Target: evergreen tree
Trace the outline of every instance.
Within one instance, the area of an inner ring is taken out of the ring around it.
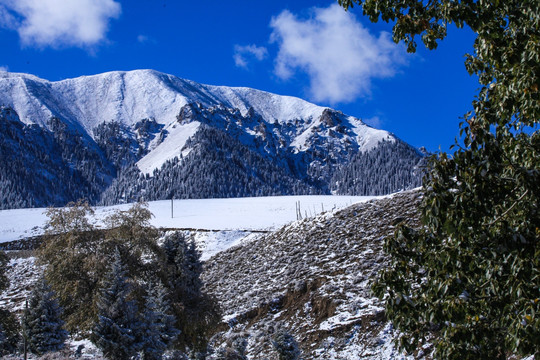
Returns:
[[[24,331],[30,351],[36,354],[42,354],[52,351],[57,351],[63,348],[68,335],[63,328],[64,323],[61,319],[62,311],[54,297],[54,293],[44,279],[40,279],[36,284],[30,296],[28,306],[24,311],[23,325]]]
[[[167,299],[167,291],[161,282],[156,283],[150,282],[148,286],[147,294],[145,298],[145,309],[143,315],[142,348],[142,359],[147,360],[161,359],[164,351],[172,345],[179,333],[175,326],[175,318],[171,315],[171,311],[169,303]]]
[[[225,346],[227,347],[222,347],[217,350],[211,355],[209,357],[210,360],[244,360],[248,358],[231,347]]]
[[[182,348],[189,347],[198,351],[205,351],[207,340],[214,327],[220,320],[219,309],[214,299],[202,292],[202,284],[200,277],[202,266],[200,259],[200,253],[196,250],[194,242],[188,243],[180,232],[176,232],[167,236],[163,245],[166,260],[164,269],[167,286],[170,292],[171,306],[177,320],[177,328],[182,332],[175,343]]]
[[[109,186],[115,174],[114,168],[103,156],[100,149],[85,133],[75,130],[58,118],[50,118],[49,125],[52,132],[35,124],[24,124],[13,109],[0,106],[0,209],[4,208],[47,206],[51,205],[62,206],[68,202],[83,198],[94,199]]]
[[[0,308],[0,356],[15,351],[19,336],[19,325],[17,320],[13,314],[4,309]],[[9,279],[7,276],[7,269],[8,259],[4,252],[0,250],[0,293],[9,286]]]
[[[421,186],[425,159],[422,153],[398,139],[394,141],[381,141],[378,146],[369,151],[356,153],[347,163],[337,168],[330,182],[330,189],[337,194],[360,195],[381,195],[403,190],[410,189]]]
[[[135,302],[127,299],[130,293],[130,287],[126,275],[126,271],[122,262],[119,251],[115,251],[110,271],[105,281],[98,304],[98,319],[94,327],[91,338],[94,344],[103,351],[104,355],[110,358],[117,359],[127,359],[135,354],[140,350],[141,346],[139,342],[139,333],[141,325],[137,316],[137,307]]]
[[[234,337],[228,339],[225,346],[223,346],[213,352],[209,357],[209,359],[214,360],[246,360],[247,358],[246,352],[247,344],[246,334],[236,334],[232,336]]]
[[[20,338],[20,325],[17,319],[14,314],[4,309],[0,308],[0,330],[3,339],[0,343],[0,355],[12,353],[16,351]]]

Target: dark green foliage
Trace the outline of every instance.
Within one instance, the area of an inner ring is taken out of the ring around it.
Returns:
[[[330,182],[331,189],[338,194],[359,195],[383,195],[402,190],[406,190],[421,186],[425,158],[420,152],[409,145],[399,140],[392,142],[382,140],[379,146],[369,151],[355,154],[346,166],[339,167],[334,174]]]
[[[21,122],[14,110],[0,106],[0,209],[60,205],[81,198],[96,200],[98,196],[110,183],[114,175],[114,170],[103,156],[93,141],[82,133],[69,128],[57,118],[50,119],[51,132],[33,124],[27,125]]]
[[[287,331],[283,329],[279,329],[273,338],[272,344],[277,352],[280,360],[295,360],[300,359],[301,353],[298,344],[292,335]]]
[[[232,360],[246,360],[247,356],[246,352],[248,343],[246,334],[239,334],[232,337],[228,342],[228,349],[230,349],[231,355],[229,358]]]
[[[345,173],[358,193],[358,185],[351,177],[374,173],[385,179],[382,183],[376,183],[374,174],[361,186],[363,193],[391,192],[415,185],[403,184],[399,177],[414,178],[416,184],[419,180],[414,162],[400,161],[398,166],[375,159],[376,168],[360,169],[354,173],[347,172],[348,162],[360,150],[357,143],[349,141],[354,132],[342,113],[328,109],[323,111],[318,125],[311,127],[308,150],[302,151],[286,142],[298,135],[298,125],[315,119],[298,119],[294,121],[267,123],[252,109],[244,115],[237,109],[218,106],[206,108],[199,104],[186,104],[177,116],[180,126],[195,121],[201,124],[182,150],[190,152],[184,157],[179,153],[151,175],[141,173],[136,164],[154,146],[159,145],[169,134],[153,119],[144,119],[131,126],[112,121],[100,123],[93,131],[92,137],[72,122],[52,117],[45,128],[33,124],[25,125],[11,108],[0,107],[0,208],[48,206],[62,206],[69,202],[84,198],[92,204],[98,203],[106,205],[171,198],[203,198],[261,196],[296,194],[328,194],[336,186],[330,183],[334,173]],[[341,185],[340,192],[350,194],[352,190]],[[357,167],[364,161],[360,160],[353,165]],[[363,189],[374,185],[374,189]]]
[[[148,153],[148,148],[151,141],[159,135],[161,141],[165,136],[164,125],[156,123],[154,119],[143,119],[131,127],[122,124],[117,121],[104,122],[98,125],[93,131],[95,142],[103,152],[105,156],[115,167],[119,171],[136,162]]]
[[[283,139],[295,135],[297,131],[294,122],[268,124],[252,111],[242,117],[238,109],[228,109],[221,106],[207,108],[194,104],[188,104],[181,109],[178,120],[181,125],[195,120],[202,123],[196,134],[187,141],[183,150],[190,150],[188,155],[169,160],[159,169],[155,169],[152,175],[142,174],[136,165],[123,168],[109,189],[104,192],[101,201],[104,205],[141,200],[143,193],[145,201],[170,198],[220,198],[254,196],[318,194],[327,194],[336,189],[342,194],[376,194],[393,192],[420,185],[421,173],[417,167],[423,156],[409,146],[399,141],[393,144],[382,144],[366,154],[358,153],[358,145],[344,140],[353,133],[350,126],[343,123],[343,114],[327,109],[323,111],[320,124],[311,129],[309,150],[298,151]],[[250,129],[258,136],[246,135],[243,127]]]
[[[167,236],[163,245],[166,258],[164,272],[167,286],[170,292],[171,306],[177,320],[177,328],[181,331],[176,343],[181,348],[188,347],[197,351],[205,351],[208,339],[221,318],[217,304],[214,299],[202,292],[202,283],[200,279],[200,274],[202,270],[202,265],[200,261],[200,255],[193,242],[188,243],[180,233],[175,233]]]
[[[539,350],[540,320],[537,315],[540,308],[539,280],[540,259],[539,231],[540,227],[538,173],[525,171],[525,176],[521,186],[509,181],[509,168],[500,163],[501,148],[490,146],[481,154],[474,152],[457,152],[452,160],[443,156],[434,163],[429,184],[433,187],[426,191],[423,208],[424,219],[427,229],[419,232],[404,228],[395,237],[387,240],[385,248],[392,256],[391,266],[383,273],[379,282],[379,296],[388,288],[387,313],[397,327],[408,334],[402,338],[402,345],[412,352],[420,343],[433,336],[438,356],[442,358],[457,358],[465,354],[475,354],[480,358],[506,358],[508,352],[532,354]],[[537,135],[528,138],[535,141],[536,154],[530,168],[540,168],[540,143]]]
[[[211,127],[204,126],[186,143],[186,148],[193,147],[189,155],[168,161],[150,177],[143,175],[136,166],[124,169],[108,190],[103,194],[102,203],[107,205],[125,201],[137,201],[144,192],[144,201],[173,198],[179,199],[190,198],[206,198],[260,196],[291,194],[317,194],[322,192],[307,181],[298,178],[287,169],[288,165],[263,155],[246,146],[232,136]]]
[[[168,274],[168,280],[172,288],[177,289],[181,298],[191,298],[196,297],[196,294],[200,293],[202,283],[199,276],[202,270],[202,264],[199,259],[201,255],[196,248],[194,242],[187,242],[181,234],[176,233],[166,237],[163,246],[165,252],[167,264],[169,269]]]
[[[5,352],[7,355],[7,351],[3,350],[7,347],[7,336],[4,329],[3,325],[0,322],[0,355],[3,355]]]
[[[20,339],[20,327],[19,322],[14,314],[4,309],[0,308],[0,355],[10,354],[16,351],[18,343]]]
[[[135,301],[128,299],[130,292],[130,286],[127,280],[126,271],[122,262],[119,251],[116,249],[113,259],[110,271],[105,279],[98,303],[98,320],[92,331],[91,338],[93,343],[102,350],[104,355],[112,359],[127,359],[136,354],[142,347],[140,332],[142,329],[142,325],[137,315],[137,305]]]
[[[248,343],[247,338],[248,335],[245,333],[236,333],[231,336],[227,339],[226,344],[222,346],[217,349],[209,348],[209,355],[206,359],[213,360],[246,360],[247,356],[246,351]]]
[[[30,351],[36,354],[43,354],[48,352],[57,351],[62,349],[67,338],[68,334],[63,328],[62,311],[57,302],[54,293],[44,279],[40,279],[35,285],[28,302],[28,306],[25,310],[23,317],[23,331]]]
[[[247,359],[245,355],[241,354],[237,351],[230,347],[224,347],[217,350],[216,350],[214,354],[209,358],[212,360],[243,360]]]
[[[100,123],[93,131],[95,142],[103,151],[106,158],[119,169],[137,161],[138,145],[133,138],[134,137],[129,128],[116,121]]]
[[[19,325],[14,315],[8,311],[0,308],[0,355],[11,353],[16,349],[17,342],[19,338]],[[0,250],[0,293],[9,287],[9,280],[7,276],[7,269],[8,259],[5,253]]]
[[[478,76],[481,87],[472,109],[461,126],[462,144],[451,157],[445,154],[432,158],[430,171],[424,182],[425,193],[422,207],[424,227],[420,230],[401,228],[393,238],[387,239],[384,249],[391,255],[390,264],[382,273],[374,289],[381,298],[387,293],[387,315],[402,333],[400,340],[403,349],[414,351],[427,342],[435,343],[435,357],[445,359],[477,358],[484,359],[505,359],[511,354],[540,356],[540,154],[540,134],[537,128],[540,117],[540,8],[537,1],[454,1],[340,0],[346,8],[358,3],[371,20],[395,21],[394,41],[404,40],[410,52],[416,49],[415,36],[420,35],[425,45],[432,50],[445,37],[447,24],[454,23],[459,27],[467,26],[475,32],[474,54],[467,55],[466,68],[469,73]]]

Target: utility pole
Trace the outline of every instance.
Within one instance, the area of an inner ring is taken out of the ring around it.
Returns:
[[[171,218],[174,218],[174,197],[175,196],[171,197]]]

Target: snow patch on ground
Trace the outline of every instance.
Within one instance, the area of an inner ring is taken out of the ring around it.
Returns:
[[[149,203],[149,210],[155,215],[150,222],[156,227],[176,229],[196,229],[221,231],[242,230],[256,231],[265,230],[273,230],[296,220],[296,203],[300,203],[302,217],[312,217],[322,212],[339,209],[355,203],[368,201],[376,197],[364,196],[285,196],[219,199],[198,199],[174,200],[173,214],[171,214],[171,200],[154,201]],[[0,210],[0,242],[6,242],[43,234],[46,221],[45,208]],[[125,204],[107,207],[95,207],[97,219],[102,219],[111,214],[116,210],[128,210],[132,204]]]
[[[27,258],[18,258],[10,259],[7,268],[7,276],[10,280],[10,286],[1,293],[0,294],[0,308],[7,308],[13,311],[23,311],[24,299],[27,299],[36,280],[36,276],[35,275],[37,266],[35,257],[29,257]]]
[[[259,236],[260,234],[242,230],[233,230],[229,231],[195,232],[192,236],[193,240],[196,242],[197,246],[201,251],[201,260],[206,261],[216,254],[229,248],[251,241]]]

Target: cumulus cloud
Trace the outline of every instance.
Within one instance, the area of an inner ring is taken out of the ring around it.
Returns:
[[[81,47],[90,47],[104,40],[111,19],[118,18],[121,12],[121,7],[119,3],[113,0],[0,0],[0,21],[2,26],[12,29],[17,30],[23,44],[27,46],[52,47],[72,46]]]
[[[233,58],[237,67],[246,68],[248,67],[248,59],[255,59],[261,61],[268,56],[268,50],[264,47],[259,47],[255,45],[249,45],[245,46],[235,45]]]
[[[286,10],[271,20],[272,35],[270,41],[278,44],[279,50],[275,63],[275,73],[280,79],[288,80],[299,71],[307,74],[310,79],[309,96],[316,101],[327,101],[331,103],[349,102],[361,97],[370,95],[372,79],[389,77],[393,76],[404,61],[404,51],[392,41],[389,33],[382,32],[377,36],[373,34],[356,19],[350,12],[345,12],[338,4],[325,8],[314,8],[310,18],[302,19]]]

